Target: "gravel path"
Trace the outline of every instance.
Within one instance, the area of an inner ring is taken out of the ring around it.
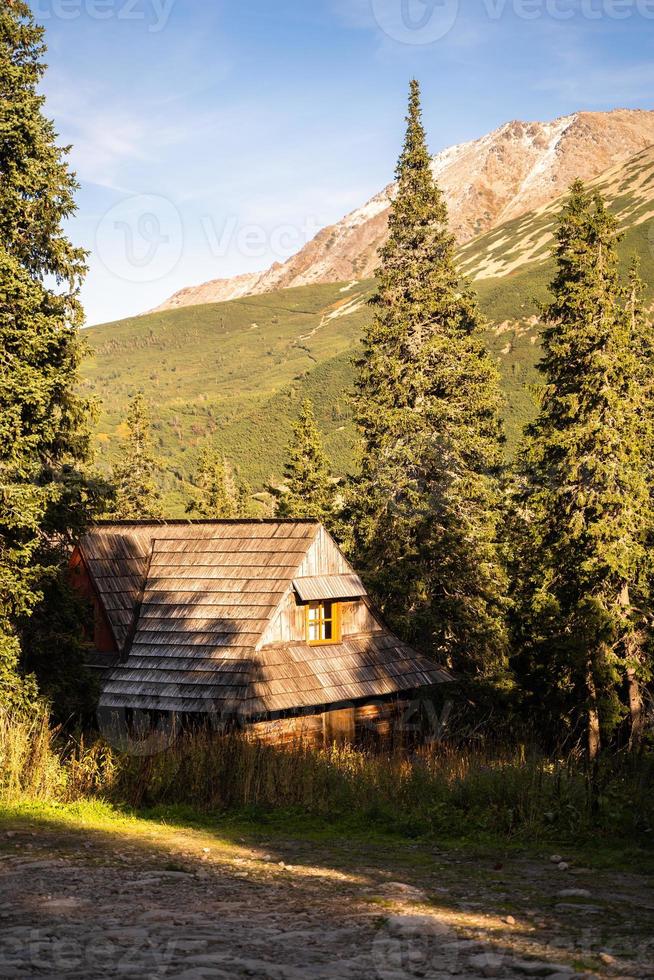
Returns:
[[[0,978],[183,978],[187,980],[252,977],[279,980],[391,980],[497,977],[654,977],[654,896],[646,877],[585,870],[544,855],[542,860],[474,858],[421,845],[392,847],[346,842],[329,844],[258,837],[227,839],[218,832],[182,831],[153,824],[133,835],[90,828],[21,821],[12,830],[0,830]]]

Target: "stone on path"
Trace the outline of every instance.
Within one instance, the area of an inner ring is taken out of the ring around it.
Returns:
[[[483,977],[496,977],[506,974],[506,969],[505,958],[500,954],[491,952],[472,956],[469,960],[469,964],[475,971],[479,971]]]
[[[575,972],[573,968],[565,965],[557,964],[545,961],[529,960],[514,960],[511,964],[514,970],[529,976],[537,976],[550,977],[554,974],[569,976]]]

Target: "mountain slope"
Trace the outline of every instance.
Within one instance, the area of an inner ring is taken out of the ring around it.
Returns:
[[[218,303],[153,314],[89,329],[87,336],[94,353],[85,366],[86,388],[105,402],[98,434],[101,464],[107,465],[116,455],[129,397],[143,389],[155,406],[155,436],[161,458],[165,461],[167,501],[171,515],[183,515],[184,485],[193,472],[200,447],[211,437],[256,488],[280,479],[292,424],[303,396],[311,396],[337,472],[344,473],[353,467],[355,439],[347,393],[353,378],[352,358],[369,312],[366,302],[374,287],[372,279],[354,284],[323,284],[300,287]],[[487,342],[501,367],[507,401],[506,420],[510,446],[514,446],[534,407],[530,387],[536,379],[535,366],[539,356],[536,301],[544,300],[553,269],[547,250],[561,198],[556,203],[507,222],[463,247],[460,256],[467,273],[475,278],[481,306],[488,321]],[[595,180],[623,225],[624,237],[620,250],[625,267],[632,253],[640,255],[644,280],[654,284],[654,146]]]
[[[588,181],[610,168],[620,164],[654,142],[654,111],[620,109],[603,113],[579,112],[547,123],[512,121],[479,139],[449,148],[434,157],[433,171],[448,201],[452,231],[461,244],[551,202],[566,190],[576,176]],[[309,284],[371,278],[377,265],[377,250],[386,237],[388,212],[394,191],[393,184],[336,224],[324,229],[285,264],[276,264],[262,274],[254,273],[226,280],[220,279],[184,289],[164,302],[158,310],[223,300]]]
[[[254,484],[260,487],[270,477],[279,478],[293,418],[304,393],[315,398],[323,428],[335,437],[329,443],[340,472],[351,463],[352,432],[349,444],[341,446],[336,431],[349,420],[344,392],[351,353],[367,313],[365,301],[372,285],[368,282],[355,290],[329,284],[144,316],[88,329],[87,336],[93,354],[84,365],[85,389],[104,403],[97,437],[101,464],[110,464],[125,433],[123,421],[129,399],[139,390],[144,390],[155,409],[154,435],[160,457],[166,463],[166,492],[177,507],[182,487],[196,466],[198,447],[211,436]]]
[[[516,272],[525,265],[547,260],[561,200],[557,199],[543,207],[501,225],[463,246],[459,253],[462,270],[474,280],[505,277]],[[654,170],[654,146],[650,146],[626,162],[616,166],[589,182],[589,186],[596,189],[609,201],[622,229],[627,231],[648,223],[654,216],[654,204],[652,200],[652,174]]]

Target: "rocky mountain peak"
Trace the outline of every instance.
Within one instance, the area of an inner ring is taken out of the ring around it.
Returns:
[[[512,120],[480,138],[450,147],[433,156],[433,172],[448,201],[451,228],[459,244],[464,244],[504,222],[547,204],[564,192],[575,178],[590,180],[654,143],[654,111],[618,109],[608,112],[578,112],[547,122]],[[163,310],[189,305],[216,302],[287,287],[368,278],[377,267],[377,251],[386,238],[388,213],[395,186],[391,184],[333,226],[324,229],[287,262],[274,264],[268,271],[213,281],[180,291],[157,308]]]

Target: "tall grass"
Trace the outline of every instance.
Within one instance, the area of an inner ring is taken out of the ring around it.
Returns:
[[[414,836],[441,834],[462,835],[483,832],[517,838],[580,837],[603,833],[631,840],[646,836],[654,826],[653,760],[606,759],[592,788],[582,762],[576,757],[552,760],[535,750],[462,748],[443,745],[409,755],[401,751],[383,754],[336,746],[321,751],[301,744],[280,748],[241,736],[219,737],[212,733],[197,732],[181,736],[172,747],[156,755],[111,757],[111,779],[103,778],[107,763],[97,766],[98,746],[91,754],[94,785],[86,784],[86,791],[107,793],[111,799],[137,807],[179,804],[215,812],[284,810],[340,822],[344,821]]]
[[[0,707],[0,802],[15,802],[26,798],[47,801],[53,801],[60,798],[65,789],[66,781],[66,772],[59,753],[54,746],[54,739],[46,706],[40,706],[29,712],[9,711]]]
[[[486,833],[514,839],[590,839],[600,835],[627,842],[651,840],[654,825],[653,762],[651,757],[606,759],[592,788],[579,758],[549,759],[537,750],[460,748],[443,745],[409,755],[399,751],[382,754],[335,746],[320,751],[301,744],[280,748],[242,736],[221,737],[207,731],[184,734],[167,750],[146,756],[119,754],[100,740],[88,747],[70,742],[56,746],[45,716],[9,718],[0,714],[0,801],[30,798],[65,801],[95,797],[136,808],[181,805],[214,814],[247,811],[262,816],[274,810],[414,836],[473,836]]]

